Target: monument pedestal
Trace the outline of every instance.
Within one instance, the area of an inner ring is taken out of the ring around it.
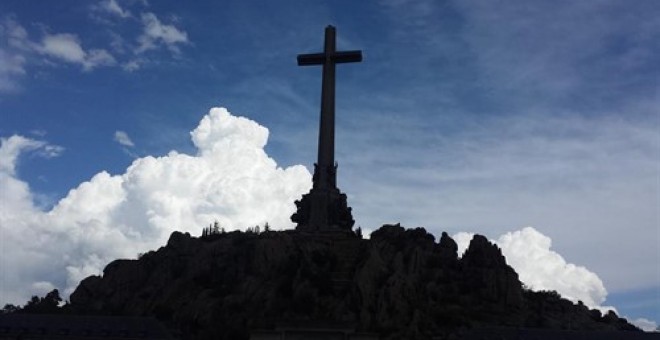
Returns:
[[[296,230],[303,231],[348,231],[350,232],[355,222],[352,216],[351,209],[347,203],[347,196],[340,192],[338,188],[324,189],[313,188],[309,193],[303,195],[302,199],[295,201],[298,210],[291,217],[292,221],[297,224]]]

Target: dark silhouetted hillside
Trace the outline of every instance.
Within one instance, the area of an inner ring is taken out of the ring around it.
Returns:
[[[442,337],[459,330],[477,327],[517,327],[559,329],[639,331],[613,313],[604,314],[564,299],[554,292],[534,292],[523,289],[516,273],[507,263],[499,248],[477,234],[462,258],[458,258],[456,243],[444,232],[438,242],[422,228],[407,230],[398,225],[387,225],[371,233],[371,239],[362,239],[347,233],[308,234],[290,231],[207,233],[201,239],[177,232],[172,234],[166,246],[142,255],[138,260],[116,260],[106,267],[102,277],[92,276],[82,281],[70,298],[67,313],[139,316],[154,316],[179,333],[183,339],[247,339],[251,329],[268,329],[282,322],[312,323],[317,321],[350,323],[360,331],[375,332],[388,339],[426,339],[433,335]]]

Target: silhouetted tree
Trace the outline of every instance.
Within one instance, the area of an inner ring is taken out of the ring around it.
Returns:
[[[356,236],[358,236],[361,240],[363,237],[362,230],[360,226],[358,226],[355,231]]]
[[[270,227],[268,222],[266,222],[264,226],[264,232],[268,232],[270,231]]]
[[[36,296],[32,296],[32,297],[23,308],[22,312],[26,313],[37,314],[53,314],[59,312],[59,305],[62,301],[62,300],[57,289],[54,290],[46,294],[46,296],[42,298]]]
[[[203,228],[201,238],[206,238],[215,235],[224,234],[225,232],[225,228],[221,226],[217,219],[214,223],[210,224],[208,228]]]
[[[17,312],[21,310],[21,308],[20,306],[16,306],[12,304],[6,304],[0,312],[0,314],[9,314]]]

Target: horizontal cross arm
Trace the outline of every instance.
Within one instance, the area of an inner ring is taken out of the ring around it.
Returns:
[[[336,52],[333,56],[332,58],[335,63],[340,63],[361,62],[362,60],[362,54],[360,50],[354,50],[352,51],[346,51]]]
[[[353,51],[342,51],[331,54],[330,60],[335,63],[339,63],[362,62],[362,53],[358,50]],[[297,61],[299,66],[317,65],[321,65],[325,63],[326,59],[326,53],[315,53],[313,54],[301,54],[297,56]]]
[[[297,61],[299,66],[315,65],[324,64],[325,60],[325,54],[323,53],[317,53],[313,54],[301,54],[297,56]]]

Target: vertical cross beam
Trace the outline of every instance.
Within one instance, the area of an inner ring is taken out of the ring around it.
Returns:
[[[360,62],[362,59],[361,51],[336,51],[336,28],[330,25],[325,28],[324,53],[306,54],[297,55],[298,66],[319,65],[323,65],[322,82],[321,107],[319,132],[318,153],[318,158],[314,172],[314,180],[313,187],[321,189],[336,189],[336,176],[334,155],[335,137],[335,64],[339,63]]]

